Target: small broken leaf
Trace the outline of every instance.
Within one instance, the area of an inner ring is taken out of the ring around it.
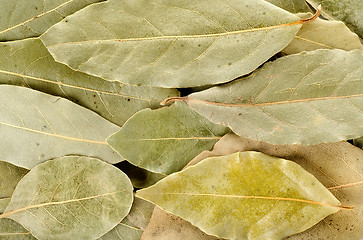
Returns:
[[[134,200],[132,207],[128,215],[127,214],[127,219],[133,224],[139,228],[143,230],[147,227],[149,221],[153,211],[155,205],[149,202],[139,198],[135,197]]]
[[[212,123],[192,110],[184,103],[176,103],[171,106],[155,110],[147,109],[142,110],[137,113],[126,122],[120,131],[110,136],[107,141],[112,148],[134,165],[148,170],[154,172],[168,174],[181,170],[187,163],[203,150],[212,148],[215,143],[224,135],[229,132],[229,128]]]
[[[362,65],[363,59],[363,51],[358,50],[346,51],[336,49],[332,50],[322,49],[283,57],[266,64],[248,77],[242,78],[225,85],[211,88],[207,90],[192,94],[178,100],[183,100],[193,109],[213,122],[230,127],[232,131],[243,137],[275,144],[315,144],[323,142],[332,142],[359,137],[363,135],[363,69]]]
[[[227,82],[242,75],[250,73],[272,56],[283,49],[292,39],[303,23],[296,16],[262,0],[213,0],[186,0],[182,1],[166,0],[147,1],[143,0],[129,1],[110,0],[106,2],[89,6],[68,17],[48,30],[41,39],[56,61],[69,65],[73,69],[110,80],[115,80],[135,85],[144,85],[168,88],[177,87],[193,87]]]
[[[74,156],[69,156],[47,161],[36,166],[20,181],[13,194],[11,201],[0,218],[10,218],[16,221],[31,232],[36,238],[49,240],[54,239],[94,239],[103,235],[117,225],[128,213],[131,207],[133,199],[133,189],[130,181],[124,173],[110,164],[94,158]]]
[[[109,122],[93,112],[69,101],[68,100],[46,94],[23,87],[4,85],[0,85],[0,131],[1,142],[0,147],[0,159],[25,168],[30,169],[39,163],[49,159],[71,154],[93,156],[112,163],[120,162],[124,159],[109,147],[105,141],[108,136],[119,130],[119,127]]]
[[[0,161],[0,199],[3,198],[10,198],[16,186],[21,179],[28,171],[28,170],[3,161]]]
[[[350,29],[346,27],[344,23],[340,21],[331,21],[323,20],[318,18],[311,22],[304,24],[291,42],[281,51],[286,54],[291,54],[298,53],[304,51],[310,51],[318,49],[339,49],[348,50],[359,49],[363,49],[363,47],[357,34],[353,33]],[[303,19],[312,16],[308,13],[301,13],[296,15]]]
[[[104,1],[102,0],[49,0],[45,1],[33,0],[0,0],[0,41],[6,41],[38,36],[45,32],[50,27],[64,18],[64,17],[73,13],[92,3]]]
[[[182,171],[168,176],[153,186],[138,191],[136,196],[152,202],[165,210],[185,219],[208,234],[229,239],[279,239],[306,230],[327,216],[336,212],[341,208],[339,201],[314,177],[294,162],[269,156],[258,152],[240,152],[230,155],[206,159],[194,166],[189,167]]]

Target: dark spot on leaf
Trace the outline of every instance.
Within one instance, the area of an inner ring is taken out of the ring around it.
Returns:
[[[228,63],[228,65],[232,65],[232,63]]]
[[[202,44],[198,44],[198,47],[202,46],[200,45]]]
[[[93,97],[97,97],[96,96],[94,93]]]
[[[243,114],[241,113],[237,114],[240,116]]]
[[[94,104],[97,104],[95,101]]]
[[[45,158],[43,157],[46,155],[42,154],[40,156],[41,158]]]
[[[130,98],[129,98],[126,100],[130,102]]]
[[[38,146],[41,144],[37,143],[35,144]]]

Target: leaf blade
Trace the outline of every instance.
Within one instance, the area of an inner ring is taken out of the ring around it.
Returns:
[[[207,233],[215,236],[232,239],[254,238],[259,239],[278,239],[307,229],[331,213],[337,212],[338,208],[331,206],[323,206],[319,203],[339,204],[338,200],[321,184],[310,174],[306,172],[297,164],[289,161],[271,157],[258,152],[246,152],[208,159],[196,165],[188,168],[178,173],[168,176],[152,187],[137,192],[137,196],[153,202],[164,209],[184,218]],[[295,199],[304,200],[316,199],[318,203],[300,203]],[[274,201],[282,196],[283,201]],[[289,211],[295,212],[293,216],[288,214]],[[179,205],[172,204],[173,201],[177,201]],[[252,200],[240,200],[246,197]],[[190,181],[198,178],[198,182]],[[225,232],[227,225],[230,230]],[[198,194],[192,198],[191,194]],[[310,219],[306,219],[307,214]],[[259,199],[255,197],[263,197]]]
[[[97,76],[131,84],[156,86],[168,88],[173,87],[185,87],[200,86],[225,82],[252,71],[290,42],[302,23],[295,16],[262,1],[223,1],[213,2],[213,9],[208,1],[199,1],[197,5],[192,1],[177,2],[160,0],[152,2],[141,1],[131,4],[114,1],[89,7],[68,18],[68,22],[57,24],[41,37],[46,46],[56,60],[66,64],[75,69]],[[70,30],[78,31],[75,26],[82,25],[85,18],[89,22],[95,21],[92,16],[103,13],[109,17],[101,22],[108,30],[98,29],[96,35],[89,35],[92,28],[84,27],[82,33],[68,34]],[[248,19],[252,13],[248,9],[252,6],[255,11],[260,13],[257,23],[249,22]],[[107,28],[111,22],[120,25],[124,32]],[[100,69],[99,61],[101,61],[107,66]],[[224,19],[231,14],[235,18]],[[227,14],[216,14],[223,11]],[[118,9],[117,15],[113,9]],[[236,55],[236,49],[241,51]],[[60,40],[59,35],[65,36]]]

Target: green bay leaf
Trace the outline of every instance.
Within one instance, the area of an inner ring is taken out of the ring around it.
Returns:
[[[230,127],[234,133],[244,137],[276,144],[315,144],[323,142],[332,142],[359,137],[363,135],[363,117],[362,113],[363,99],[363,52],[359,50],[348,51],[336,50],[317,50],[299,54],[287,56],[266,64],[250,76],[237,80],[226,85],[216,87],[190,95],[182,99],[193,109],[213,122]]]
[[[6,41],[38,36],[45,32],[50,27],[64,18],[64,17],[73,13],[92,3],[100,2],[103,0],[48,0],[44,1],[36,0],[19,0],[15,1],[11,0],[0,0],[0,41]]]
[[[314,177],[297,164],[291,161],[270,156],[256,152],[239,152],[225,156],[208,158],[194,166],[189,167],[182,171],[168,176],[153,186],[138,191],[136,196],[151,201],[163,209],[187,220],[208,234],[229,239],[279,239],[306,230],[327,216],[338,211],[342,207],[337,199]]]
[[[105,162],[94,158],[75,156],[69,156],[47,161],[36,166],[20,181],[7,208],[0,218],[10,218],[16,221],[31,232],[38,239],[95,239],[105,234],[117,225],[128,213],[131,207],[133,199],[133,189],[130,181],[125,174],[115,167]]]
[[[112,148],[134,165],[148,170],[154,172],[168,174],[180,170],[201,151],[207,149],[211,149],[216,142],[224,135],[229,132],[229,128],[212,123],[192,110],[184,103],[176,103],[171,106],[155,110],[147,109],[141,110],[128,120],[122,128],[117,132],[109,137],[107,141]]]
[[[104,119],[95,113],[65,99],[45,94],[28,88],[15,86],[4,85],[0,85],[0,135],[2,142],[0,145],[0,159],[7,162],[29,169],[33,168],[37,164],[46,160],[71,154],[93,156],[112,163],[120,162],[124,159],[109,147],[106,142],[106,138],[113,133],[119,130],[119,127]]]
[[[126,85],[116,82],[112,82],[75,71],[64,65],[56,62],[54,60],[42,43],[38,38],[17,41],[13,41],[0,43],[0,75],[0,84],[19,85],[24,86],[47,93],[63,97],[94,111],[115,124],[122,126],[126,120],[139,110],[146,108],[156,108],[160,107],[159,102],[168,97],[178,96],[178,91],[173,89],[165,89],[150,87],[141,87]]]
[[[318,18],[311,22],[304,24],[291,42],[281,51],[286,54],[291,54],[298,53],[304,51],[310,51],[318,49],[339,49],[348,50],[359,49],[363,49],[363,47],[357,34],[353,33],[343,22],[339,21],[329,21]],[[300,17],[300,18],[305,19],[311,17],[311,13],[301,13],[296,15]]]
[[[144,1],[146,0],[127,1],[111,0],[104,3],[89,6],[68,17],[48,30],[41,39],[56,60],[66,64],[74,69],[107,79],[120,81],[135,85],[147,85],[161,87],[188,87],[208,85],[226,82],[242,75],[250,73],[272,56],[283,49],[291,40],[303,23],[294,15],[261,0],[217,0],[212,2],[208,0],[187,0],[183,1],[167,0]]]

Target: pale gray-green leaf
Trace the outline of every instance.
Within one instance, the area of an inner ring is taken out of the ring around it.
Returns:
[[[98,239],[99,240],[140,240],[141,237],[143,232],[142,230],[127,223],[126,224],[124,219],[123,221],[110,231]]]
[[[304,24],[296,35],[292,41],[286,48],[281,51],[286,54],[291,54],[298,53],[304,51],[310,51],[318,49],[334,49],[334,48],[346,50],[363,49],[363,47],[357,34],[353,33],[343,22],[339,21],[329,21],[318,18],[311,22]],[[311,17],[311,13],[301,13],[296,15],[300,17],[300,18],[305,19]]]
[[[0,219],[0,239],[5,240],[35,240],[37,239],[33,237],[30,232],[23,227],[18,223],[10,219],[9,219],[3,218],[5,219]]]
[[[316,144],[322,142],[334,142],[342,140],[355,138],[363,135],[363,51],[355,50],[347,52],[340,50],[317,50],[299,54],[287,56],[266,64],[260,69],[248,77],[239,79],[227,85],[216,87],[188,96],[185,100],[189,106],[213,122],[229,126],[234,132],[243,137],[278,144]]]
[[[0,161],[0,199],[3,198],[7,198],[11,197],[14,190],[17,184],[20,180],[28,171],[28,170],[3,161]],[[6,145],[3,141],[2,145]]]
[[[4,212],[6,208],[10,201],[10,197],[6,198],[0,198],[0,214]]]
[[[138,112],[125,123],[121,130],[109,137],[107,141],[113,149],[120,153],[123,157],[136,166],[146,169],[153,172],[168,174],[181,170],[187,163],[203,150],[212,148],[214,144],[224,135],[229,132],[228,128],[213,123],[196,113],[183,103],[176,103],[171,106],[155,110],[145,109]]]
[[[310,9],[304,0],[266,0],[266,1],[271,3],[292,13],[297,13],[308,12]]]
[[[0,0],[0,41],[5,41],[21,39],[29,37],[39,36],[46,31],[49,27],[62,20],[65,16],[69,15],[86,6],[92,3],[104,1],[102,0]]]
[[[49,95],[23,87],[4,85],[0,85],[0,137],[2,142],[0,145],[0,159],[25,168],[30,169],[39,163],[49,159],[72,154],[92,156],[113,163],[119,162],[124,159],[109,147],[105,141],[108,136],[119,130],[119,127],[109,122],[93,112],[62,98]]]
[[[127,217],[127,221],[128,220],[133,224],[139,228],[143,230],[147,227],[148,224],[155,206],[155,205],[149,202],[139,198],[135,197],[134,200],[132,207]]]
[[[219,237],[230,239],[279,239],[306,230],[327,216],[338,211],[340,203],[314,176],[307,172],[299,165],[291,161],[270,156],[256,152],[239,152],[225,156],[208,158],[193,166],[188,167],[180,172],[170,175],[151,187],[137,191],[137,196],[156,204],[163,209],[183,218],[207,233]]]
[[[36,238],[49,240],[56,239],[95,239],[105,234],[117,225],[128,213],[131,207],[133,199],[133,189],[130,181],[124,173],[110,164],[94,158],[75,156],[69,156],[47,161],[36,166],[20,181],[12,196],[11,201],[5,211],[0,218],[10,218],[16,221],[31,232]]]
[[[131,0],[126,1],[110,0],[104,3],[89,6],[68,17],[48,30],[41,38],[50,52],[57,61],[67,64],[74,69],[107,79],[138,85],[147,85],[161,87],[190,87],[222,83],[251,72],[272,56],[283,49],[292,39],[302,24],[296,16],[262,0],[192,0],[177,1],[173,0]]]
[[[96,112],[110,121],[121,126],[130,117],[139,110],[146,108],[156,108],[160,106],[159,102],[170,96],[178,96],[178,91],[171,89],[165,89],[149,87],[141,87],[126,85],[116,82],[111,82],[79,72],[75,71],[64,65],[56,62],[38,38],[0,43],[0,84],[21,85],[37,90],[66,98],[72,101]]]
[[[323,9],[322,15],[327,18],[331,20],[333,19],[340,20],[346,23],[348,27],[349,27],[355,32],[363,39],[363,1],[359,0],[307,0],[310,4],[316,7],[320,4],[322,5]]]

